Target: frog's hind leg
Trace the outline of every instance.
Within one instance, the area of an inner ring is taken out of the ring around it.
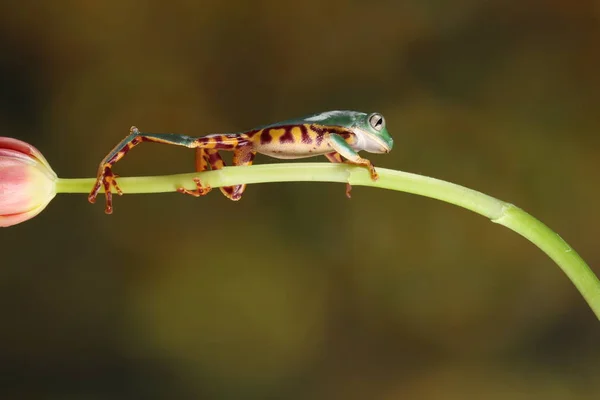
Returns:
[[[235,148],[232,162],[234,166],[247,166],[252,165],[256,152],[248,145]],[[246,187],[246,183],[241,185],[229,186],[221,187],[220,190],[223,194],[225,196],[231,200],[236,201],[240,200]],[[222,169],[225,165],[225,163],[218,152],[208,148],[206,151],[208,155],[208,162],[212,170]]]
[[[233,160],[232,161],[234,166],[247,166],[252,165],[256,152],[252,150],[250,146],[242,146],[234,150]],[[233,201],[237,201],[241,199],[242,195],[246,188],[246,184],[230,186],[221,187],[220,189],[224,196]],[[225,164],[220,155],[216,152],[211,154],[208,161],[212,169],[215,170],[223,168]]]
[[[253,163],[256,153],[250,146],[244,146],[234,150],[233,161],[232,161],[234,166],[249,166]],[[221,188],[222,193],[231,200],[236,201],[240,200],[246,188],[247,184],[242,184],[240,185],[230,186]]]
[[[202,172],[208,169],[211,153],[213,153],[220,157],[217,150],[211,149],[200,148],[196,148],[195,157],[195,168],[196,172]],[[182,187],[178,188],[177,192],[190,195],[197,197],[203,196],[209,193],[213,189],[208,185],[203,185],[200,178],[195,178],[194,181],[196,185],[196,190],[189,190]]]
[[[330,162],[335,163],[343,163],[344,161],[340,153],[336,152],[333,152],[325,154],[325,156]],[[352,187],[350,183],[346,183],[346,196],[351,199],[351,193]]]
[[[196,153],[196,171],[201,172],[206,170],[209,165],[212,170],[220,170],[226,165],[219,152],[215,149],[197,148]],[[235,166],[251,165],[254,159],[256,153],[252,151],[246,145],[234,151],[233,162]],[[234,201],[240,200],[247,185],[240,185],[220,187],[220,190],[226,197]],[[196,197],[205,195],[211,190],[210,186],[202,184],[199,178],[195,178],[197,190],[189,190],[179,187],[178,192],[192,195]]]
[[[132,126],[128,136],[123,139],[99,164],[96,181],[88,197],[89,202],[94,203],[102,186],[104,188],[106,199],[106,205],[105,212],[108,214],[112,213],[112,198],[111,187],[114,187],[120,196],[122,192],[116,181],[116,176],[112,171],[113,165],[121,159],[134,147],[143,142],[153,142],[188,147],[190,148],[197,147],[196,139],[185,135],[171,134],[158,134],[142,133],[134,126]]]

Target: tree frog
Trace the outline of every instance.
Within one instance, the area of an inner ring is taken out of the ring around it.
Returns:
[[[134,147],[143,141],[183,146],[195,149],[195,163],[197,172],[221,169],[225,164],[219,153],[220,150],[233,151],[233,166],[247,166],[252,165],[256,152],[280,159],[295,159],[323,155],[330,161],[336,163],[346,162],[363,166],[368,169],[373,180],[378,180],[378,175],[372,163],[357,153],[362,150],[372,153],[387,153],[392,150],[393,140],[387,130],[385,120],[381,114],[337,110],[324,112],[259,127],[244,132],[221,134],[211,134],[200,137],[194,137],[178,134],[165,134],[141,133],[136,126],[131,127],[130,132],[100,163],[95,184],[88,198],[89,202],[94,203],[101,187],[104,187],[106,199],[106,214],[112,213],[112,200],[111,185],[121,196],[121,192],[111,167]],[[240,200],[245,190],[246,184],[219,188],[227,198],[235,201]],[[177,188],[178,192],[198,197],[207,194],[212,189],[195,178],[196,190]],[[351,185],[347,184],[346,195],[350,197]]]

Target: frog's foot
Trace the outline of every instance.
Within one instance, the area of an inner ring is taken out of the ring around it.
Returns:
[[[113,173],[110,165],[105,166],[100,166],[98,174],[94,187],[88,196],[88,201],[91,203],[95,203],[98,194],[102,186],[104,189],[106,201],[105,212],[107,214],[111,214],[113,209],[112,206],[112,196],[111,185],[115,189],[118,195],[122,195],[123,193],[117,183],[116,179],[118,176]]]
[[[230,186],[226,186],[221,188],[221,192],[225,195],[224,196],[233,201],[240,201],[245,190],[247,185],[243,183],[243,185]]]
[[[375,169],[375,166],[368,160],[364,160],[364,163],[361,164],[366,165],[369,170],[370,176],[373,181],[374,181],[378,180],[379,176]]]
[[[346,161],[347,163],[357,165],[363,166],[367,168],[368,168],[371,179],[374,181],[378,180],[379,176],[376,170],[375,171],[375,166],[370,162],[372,161],[362,158],[360,158],[356,160],[350,160]]]
[[[182,187],[178,188],[177,187],[177,192],[184,194],[193,195],[191,196],[198,197],[203,196],[209,193],[212,189],[209,185],[204,185],[202,184],[200,179],[198,178],[194,178],[194,181],[196,185],[196,189],[194,190],[189,190]]]

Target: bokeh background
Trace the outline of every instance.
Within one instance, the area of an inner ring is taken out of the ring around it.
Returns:
[[[523,238],[468,211],[422,197],[370,188],[354,188],[352,200],[346,200],[342,184],[291,183],[250,186],[241,202],[230,202],[217,192],[200,199],[173,194],[117,197],[113,216],[104,215],[102,201],[92,207],[83,195],[59,195],[42,214],[29,222],[0,231],[0,398],[5,399],[259,399],[594,399],[600,395],[600,325],[569,280],[549,258]],[[0,3],[0,133],[37,145],[61,177],[92,177],[101,158],[135,125],[146,131],[198,135],[245,130],[263,124],[333,108],[384,113],[397,146],[391,154],[370,156],[376,165],[434,176],[473,188],[523,207],[558,232],[600,273],[598,182],[600,175],[600,3],[596,1],[420,1],[168,1],[112,1],[8,2]],[[122,176],[190,172],[193,167],[193,151],[147,143],[133,150],[114,170]],[[257,163],[278,162],[259,155]]]

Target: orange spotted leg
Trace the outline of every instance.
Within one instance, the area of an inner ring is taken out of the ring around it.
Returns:
[[[218,170],[223,168],[226,164],[217,150],[213,149],[197,149],[196,156],[196,170],[199,172],[206,170],[208,164],[212,170]],[[233,161],[233,165],[238,166],[246,165],[251,165],[254,159],[256,153],[251,150],[249,145],[243,145],[234,151]],[[240,185],[220,187],[220,190],[226,197],[234,201],[240,200],[247,185]],[[198,177],[194,181],[196,182],[197,190],[189,190],[182,188],[178,189],[178,192],[192,195],[196,197],[205,195],[211,190],[210,186],[203,185]]]
[[[147,134],[139,132],[138,128],[131,126],[129,135],[122,140],[100,163],[95,184],[88,197],[89,202],[94,203],[101,188],[104,188],[106,199],[105,213],[112,214],[112,200],[111,185],[115,188],[118,194],[122,196],[122,192],[116,182],[116,176],[112,171],[112,166],[121,159],[135,146],[144,141],[184,146],[189,148],[200,147],[201,143],[198,142],[202,139],[196,139],[188,136],[175,134]]]
[[[240,147],[234,151],[233,159],[232,161],[234,166],[249,166],[253,163],[256,153],[249,145],[247,146]],[[223,194],[231,200],[236,201],[240,200],[246,188],[246,184],[224,187],[222,189]]]
[[[325,155],[328,160],[333,163],[343,163],[344,161],[339,153],[336,152],[326,153]],[[346,183],[346,196],[351,199],[351,193],[352,187],[350,183]]]
[[[195,168],[196,172],[202,172],[206,170],[208,165],[210,153],[213,152],[218,154],[216,150],[211,150],[203,148],[196,148],[195,159]],[[196,185],[196,190],[189,190],[182,187],[178,188],[177,190],[179,193],[191,195],[195,197],[203,196],[209,193],[213,189],[208,185],[203,185],[200,178],[193,178]]]

